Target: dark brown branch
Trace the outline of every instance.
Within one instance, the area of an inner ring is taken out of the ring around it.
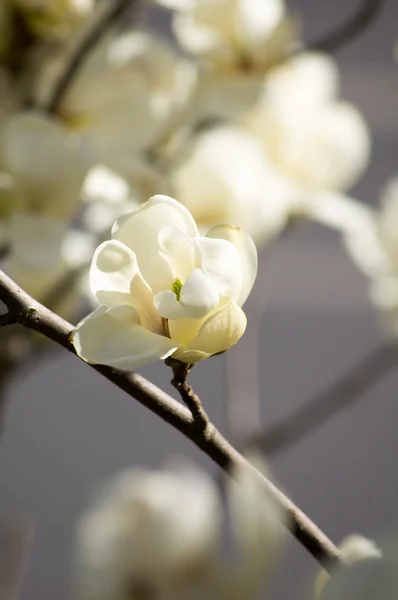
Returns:
[[[174,377],[171,381],[171,383],[178,391],[183,401],[190,411],[196,426],[207,438],[211,437],[213,430],[210,420],[202,405],[200,398],[194,393],[192,387],[187,384],[187,376],[192,366],[192,365],[173,359],[166,359],[165,363],[172,367]]]
[[[174,399],[138,374],[131,374],[105,366],[91,365],[94,369],[175,428],[192,441],[224,470],[229,471],[235,467],[243,466],[251,471],[258,480],[266,493],[281,507],[292,533],[318,561],[328,568],[344,562],[338,549],[324,533],[284,494],[241,455],[218,431],[212,424],[212,436],[203,435],[203,430],[198,428],[190,412]],[[70,334],[73,328],[71,324],[55,314],[35,300],[22,290],[6,275],[0,271],[0,296],[20,324],[42,334],[61,345],[69,351],[75,353],[74,348],[70,341]]]
[[[354,15],[337,28],[316,40],[310,43],[305,47],[304,51],[321,51],[329,53],[333,53],[348,44],[352,42],[365,32],[375,20],[379,14],[385,0],[362,0],[357,10]]]
[[[257,434],[247,441],[246,445],[251,448],[258,448],[265,452],[268,456],[289,448],[303,438],[310,434],[340,411],[356,402],[392,369],[398,365],[398,349],[396,344],[388,343],[373,351],[340,379],[325,390],[316,395],[288,417],[267,431]]]
[[[56,114],[63,99],[66,93],[83,66],[92,51],[103,37],[109,30],[137,0],[111,0],[109,3],[109,8],[103,12],[97,21],[89,30],[87,34],[81,41],[76,48],[64,71],[56,82],[54,90],[44,109],[47,113]]]

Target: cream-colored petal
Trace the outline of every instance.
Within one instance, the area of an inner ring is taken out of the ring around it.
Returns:
[[[181,305],[178,300],[174,292],[170,290],[164,290],[155,295],[153,301],[155,307],[158,312],[162,318],[169,319],[175,319],[184,318],[186,315],[185,309]]]
[[[16,177],[26,197],[29,209],[55,217],[69,217],[79,204],[81,187],[92,158],[87,148],[79,137],[71,133],[56,120],[32,111],[28,111],[9,118],[2,131],[0,139],[0,152],[4,169]]]
[[[71,335],[72,342],[78,355],[84,360],[93,364],[101,364],[126,370],[132,370],[158,359],[164,359],[174,352],[180,345],[169,338],[153,333],[142,327],[138,311],[129,305],[114,308],[101,307],[89,315],[78,324]]]
[[[212,279],[207,276],[202,269],[195,269],[190,275],[185,283],[182,287],[180,294],[180,303],[186,311],[186,317],[199,319],[205,316],[217,306],[220,299],[220,296]]]
[[[135,211],[121,217],[116,221],[112,230],[112,237],[128,246],[136,255],[143,277],[155,293],[165,289],[170,289],[174,278],[171,270],[161,253],[158,237],[160,230],[165,226],[174,226],[191,238],[199,234],[194,220],[186,208],[170,197],[158,195],[152,198]]]
[[[175,356],[181,360],[189,362],[203,359],[228,349],[238,341],[245,331],[246,325],[246,317],[241,308],[233,302],[230,302],[206,320],[200,328],[198,334],[190,344],[182,351],[177,352]],[[192,360],[196,356],[202,357]]]
[[[228,298],[235,300],[239,297],[243,278],[242,267],[239,254],[236,247],[229,241],[222,239],[214,239],[208,237],[204,238],[196,238],[194,242],[200,254],[200,261],[203,271],[207,277],[213,281],[219,292],[221,297]]]
[[[105,242],[99,246],[94,255],[90,272],[90,287],[99,302],[109,307],[124,305],[132,306],[138,310],[143,326],[155,332],[161,332],[161,322],[153,304],[153,293],[141,275],[135,254],[124,244],[115,240]]]
[[[131,281],[136,274],[140,275],[136,257],[132,251],[123,244],[115,240],[110,240],[102,243],[97,249],[94,254],[90,271],[90,286],[93,293],[99,302],[109,307],[121,305],[132,305],[132,298],[130,292]]]
[[[174,277],[178,277],[184,283],[195,267],[195,248],[191,239],[185,234],[175,227],[171,226],[165,226],[160,230],[158,238],[161,249],[167,262],[172,270]]]
[[[224,239],[232,243],[236,248],[239,254],[242,276],[242,282],[239,296],[236,301],[239,306],[242,306],[250,293],[257,275],[258,263],[258,259],[256,247],[250,235],[238,227],[226,224],[213,227],[208,233],[206,237],[220,239]]]

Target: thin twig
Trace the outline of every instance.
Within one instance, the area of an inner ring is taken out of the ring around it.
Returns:
[[[253,436],[244,445],[248,447],[260,449],[270,456],[290,447],[325,423],[341,410],[351,405],[360,398],[384,376],[392,369],[398,365],[398,349],[396,344],[386,343],[369,354],[347,373],[330,386],[309,400],[292,414],[268,430],[259,433]]]
[[[212,424],[213,432],[211,437],[206,436],[196,425],[190,412],[174,399],[138,374],[131,374],[109,367],[97,365],[91,365],[94,369],[178,430],[199,447],[222,468],[227,471],[240,466],[250,470],[261,484],[263,489],[278,503],[284,514],[291,532],[316,559],[327,568],[332,568],[337,564],[344,564],[339,550],[327,536],[286,496],[270,481],[243,457],[218,431]],[[70,337],[73,326],[32,298],[22,290],[6,275],[0,271],[0,296],[21,324],[42,334],[61,345],[69,351],[75,353]]]
[[[56,114],[67,91],[85,63],[91,52],[106,33],[137,0],[112,0],[109,4],[109,8],[103,12],[96,22],[89,30],[87,34],[81,41],[76,48],[72,56],[58,80],[49,100],[43,109],[50,114]]]
[[[191,412],[196,427],[201,431],[203,435],[209,438],[212,434],[213,430],[208,416],[203,407],[200,399],[193,391],[192,387],[187,384],[187,376],[192,366],[192,365],[172,359],[166,359],[165,363],[172,367],[173,373],[173,378],[170,383],[176,388],[185,404]]]
[[[362,0],[355,14],[334,30],[319,38],[305,46],[304,51],[320,51],[332,53],[348,44],[352,42],[365,32],[375,20],[379,14],[385,0]]]

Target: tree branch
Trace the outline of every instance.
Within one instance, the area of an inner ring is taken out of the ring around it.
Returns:
[[[355,402],[393,368],[398,365],[398,350],[397,345],[390,342],[374,350],[349,371],[329,387],[313,397],[300,407],[292,414],[268,430],[258,433],[246,441],[245,447],[261,449],[269,456],[277,453],[290,447],[325,423],[337,413]]]
[[[365,32],[375,20],[379,14],[385,0],[363,0],[354,15],[338,27],[332,31],[305,46],[304,51],[320,51],[332,53],[353,41]]]
[[[94,369],[171,425],[192,441],[224,470],[228,471],[237,466],[245,466],[257,477],[263,488],[280,506],[285,515],[291,532],[318,561],[328,568],[344,562],[338,549],[324,533],[285,495],[271,482],[265,477],[222,437],[216,428],[212,425],[212,436],[203,435],[203,430],[197,427],[191,413],[177,401],[138,374],[131,374],[109,367],[98,365],[90,365]],[[70,341],[70,334],[73,329],[72,325],[46,308],[18,287],[7,275],[0,271],[0,297],[19,323],[44,335],[62,346],[70,352],[76,353]]]
[[[91,52],[106,33],[137,0],[113,0],[109,3],[109,7],[101,15],[93,26],[89,30],[86,35],[77,46],[65,69],[61,74],[47,103],[43,109],[50,114],[56,114],[67,91],[80,71],[89,56]]]

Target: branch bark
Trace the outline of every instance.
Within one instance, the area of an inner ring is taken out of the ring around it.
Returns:
[[[396,344],[388,342],[370,353],[348,372],[329,387],[313,397],[300,407],[292,414],[270,429],[256,434],[247,440],[243,446],[254,449],[260,449],[269,456],[275,454],[290,447],[325,423],[337,413],[355,402],[376,384],[381,378],[398,365],[398,348]]]
[[[171,425],[192,441],[224,470],[229,472],[233,467],[242,466],[249,469],[259,480],[263,488],[280,506],[292,533],[314,557],[327,569],[344,562],[338,549],[328,537],[285,495],[270,481],[243,457],[219,432],[212,423],[207,424],[212,430],[212,435],[204,435],[203,429],[199,428],[189,410],[146,379],[135,373],[131,374],[117,369],[99,365],[89,365],[94,369]],[[59,344],[69,351],[75,353],[74,348],[70,341],[70,334],[73,329],[72,325],[42,305],[17,286],[6,274],[0,271],[0,298],[7,306],[9,311],[16,321],[25,327],[40,333]]]
[[[385,0],[362,0],[356,12],[340,26],[318,39],[311,42],[305,47],[304,51],[319,51],[328,53],[332,53],[340,49],[353,41],[365,32],[375,20],[378,16]]]

